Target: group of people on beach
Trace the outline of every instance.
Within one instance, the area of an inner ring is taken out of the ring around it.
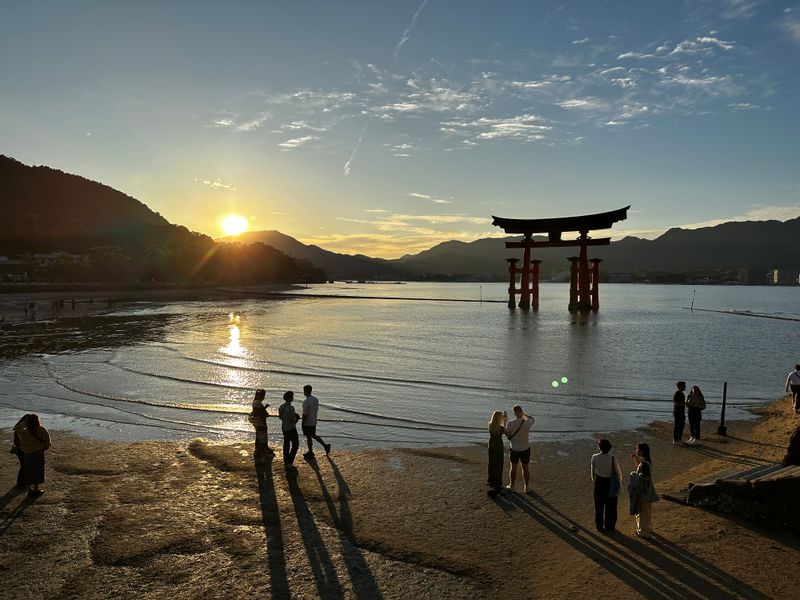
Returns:
[[[686,381],[678,381],[676,385],[677,389],[673,396],[673,414],[674,418],[673,445],[682,444],[687,410],[690,429],[690,436],[686,443],[695,444],[700,441],[700,426],[702,419],[702,412],[706,407],[705,399],[699,387],[695,385],[690,390],[688,397],[684,394],[686,387]]]
[[[316,432],[318,419],[319,401],[312,393],[313,389],[311,385],[304,385],[303,390],[305,398],[302,405],[302,414],[298,415],[293,405],[294,391],[286,391],[283,395],[283,403],[279,407],[277,415],[280,420],[283,437],[283,457],[285,468],[289,470],[295,470],[294,462],[299,446],[299,438],[296,426],[298,421],[301,421],[301,428],[307,442],[308,450],[303,455],[306,460],[314,459],[313,443],[315,439],[325,450],[326,457],[330,454],[331,444],[325,442]],[[255,394],[249,419],[255,430],[255,438],[254,459],[257,464],[267,463],[274,455],[274,450],[269,446],[267,421],[269,404],[264,404],[267,392],[263,389],[257,389]]]

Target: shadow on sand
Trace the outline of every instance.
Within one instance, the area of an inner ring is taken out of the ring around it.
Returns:
[[[333,472],[337,487],[335,496],[338,501],[338,507],[324,480],[318,464],[314,458],[307,462],[316,474],[324,500],[332,519],[333,523],[339,534],[344,560],[356,597],[364,600],[379,599],[383,596],[377,583],[363,554],[356,544],[354,537],[352,515],[349,504],[350,489],[334,461],[329,456],[327,460]]]
[[[19,504],[8,512],[0,523],[0,536],[4,535],[13,524],[16,519],[35,502],[37,496],[26,495]],[[25,492],[14,485],[0,500],[0,510],[3,510],[15,498]]]
[[[256,463],[256,469],[262,519],[267,540],[267,557],[270,576],[270,597],[274,600],[290,598],[289,584],[285,566],[286,562],[284,550],[279,508],[275,491],[272,469],[272,460],[264,464]]]
[[[685,445],[685,449],[716,459],[726,461],[743,465],[747,467],[755,467],[772,464],[774,461],[751,456],[731,453],[715,448],[701,444]]]
[[[508,501],[530,516],[554,535],[602,567],[645,598],[658,599],[744,598],[750,600],[767,600],[767,596],[713,565],[660,537],[655,537],[652,545],[630,538],[618,532],[608,535],[596,534],[586,529],[556,509],[543,498],[534,493],[526,495],[510,495]],[[669,574],[667,578],[659,570]]]

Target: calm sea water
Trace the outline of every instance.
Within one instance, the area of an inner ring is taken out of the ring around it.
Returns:
[[[573,315],[567,312],[568,287],[560,284],[543,284],[540,311],[524,313],[490,301],[505,300],[505,284],[408,284],[331,284],[310,288],[300,293],[484,300],[471,302],[336,298],[260,299],[162,304],[136,303],[83,319],[62,318],[32,330],[19,326],[3,333],[0,366],[0,425],[11,426],[23,412],[39,412],[47,426],[105,439],[251,439],[251,429],[246,420],[254,388],[265,387],[274,415],[284,390],[293,389],[300,404],[303,384],[311,383],[321,403],[319,433],[338,447],[463,444],[483,440],[490,412],[520,404],[536,419],[534,438],[543,439],[584,437],[594,432],[628,429],[670,417],[674,382],[680,378],[703,389],[708,403],[707,418],[718,418],[724,380],[728,382],[729,418],[746,418],[743,407],[770,402],[782,395],[786,374],[800,357],[800,288],[697,287],[694,308],[744,311],[791,320],[688,310],[694,287],[604,284],[599,314]],[[277,419],[270,421],[270,431],[280,435]]]

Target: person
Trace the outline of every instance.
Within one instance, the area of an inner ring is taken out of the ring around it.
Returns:
[[[17,455],[19,466],[16,482],[16,486],[19,488],[25,488],[24,477],[24,455],[20,448],[21,443],[19,435],[17,431],[17,427],[23,424],[27,419],[28,415],[26,413],[15,425],[13,429],[13,439],[12,452]]]
[[[325,450],[326,456],[330,455],[331,445],[325,443],[323,439],[316,434],[317,416],[318,415],[319,403],[318,399],[312,395],[312,385],[305,385],[303,389],[305,397],[302,408],[302,422],[301,427],[304,435],[307,441],[308,451],[303,455],[307,459],[314,458],[313,445],[313,440],[317,440],[322,445]]]
[[[677,389],[673,397],[673,412],[674,420],[673,441],[673,445],[681,443],[685,424],[685,397],[684,392],[686,388],[686,384],[683,380],[676,383]]]
[[[652,503],[659,500],[652,481],[652,467],[650,447],[647,443],[638,443],[635,450],[631,455],[636,470],[631,473],[631,482],[629,486],[629,492],[636,492],[631,495],[631,512],[635,514],[636,536],[647,537],[652,536]]]
[[[504,447],[502,437],[505,432],[505,428],[508,419],[506,411],[495,410],[488,423],[488,428],[490,437],[488,447],[488,471],[487,484],[491,489],[487,492],[490,497],[495,497],[501,493],[502,483],[502,476],[504,457]]]
[[[529,472],[530,452],[529,434],[531,427],[534,422],[534,418],[526,415],[520,405],[514,405],[513,410],[516,418],[506,424],[505,434],[510,442],[510,483],[506,488],[513,491],[516,482],[517,474],[517,464],[520,463],[522,468],[524,483],[524,492],[528,493],[530,476]]]
[[[279,408],[278,413],[281,420],[284,441],[283,446],[283,456],[286,469],[296,469],[293,464],[299,445],[299,441],[296,424],[300,417],[296,413],[292,403],[294,396],[293,391],[286,391],[283,396],[284,402]]]
[[[692,387],[686,400],[686,404],[688,408],[688,417],[690,429],[690,437],[688,441],[689,444],[694,444],[700,440],[700,425],[702,418],[702,412],[706,407],[704,397],[699,387],[695,385]]]
[[[792,396],[792,407],[795,414],[800,414],[800,364],[796,364],[794,369],[787,377],[785,389],[788,393],[791,388]]]
[[[270,455],[274,454],[268,443],[268,434],[267,419],[268,415],[267,408],[269,404],[263,405],[266,394],[265,389],[257,389],[252,404],[252,410],[249,416],[249,420],[255,430],[254,462],[259,463],[265,463]]]
[[[23,482],[28,490],[28,495],[37,496],[44,493],[39,486],[45,482],[45,450],[49,449],[51,445],[49,433],[40,423],[38,415],[34,414],[29,414],[14,427],[14,432],[18,437],[20,451],[24,454],[22,463],[23,471]]]
[[[601,439],[598,443],[599,452],[592,455],[590,463],[590,472],[594,487],[595,522],[597,532],[615,532],[617,517],[617,496],[622,478],[621,468],[614,455],[610,454],[613,445],[606,439]],[[617,478],[612,489],[612,483],[614,476]]]

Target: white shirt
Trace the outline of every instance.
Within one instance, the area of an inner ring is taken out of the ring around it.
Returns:
[[[791,385],[800,385],[800,374],[798,371],[794,370],[788,375],[787,379],[787,383]]]
[[[617,475],[621,482],[622,478],[622,473],[618,458],[616,460],[611,453],[605,453],[600,452],[593,455],[591,459],[591,477],[593,481],[596,476],[607,478],[611,478],[612,468],[612,459],[616,469]]]
[[[281,420],[283,431],[291,431],[292,429],[296,429],[296,413],[294,408],[291,403],[286,402],[280,406],[278,413]]]
[[[316,426],[317,422],[317,419],[319,403],[318,399],[312,395],[308,395],[303,403],[302,409],[304,425],[309,426]]]
[[[526,450],[530,447],[529,438],[529,433],[533,423],[533,419],[529,417],[527,419],[517,418],[509,422],[506,426],[506,437],[512,436],[510,442],[511,449],[518,453]]]

